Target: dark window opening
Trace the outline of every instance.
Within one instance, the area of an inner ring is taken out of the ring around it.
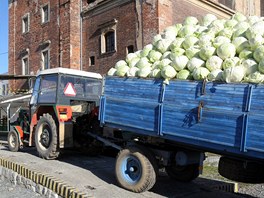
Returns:
[[[95,56],[91,56],[89,60],[89,66],[94,66],[95,64]]]
[[[129,45],[127,48],[127,54],[132,53],[134,53],[134,46],[133,45]]]
[[[27,16],[23,18],[23,33],[25,33],[29,31],[29,17]]]
[[[89,4],[95,2],[97,0],[87,0],[88,5]]]
[[[44,69],[49,69],[49,51],[47,50],[48,51],[44,51],[42,52],[43,60]]]
[[[111,52],[115,51],[115,33],[112,31],[105,34],[105,52]]]
[[[218,2],[232,9],[234,9],[235,8],[234,1],[235,0],[219,0]]]
[[[23,70],[22,74],[24,75],[28,75],[29,73],[29,67],[28,58],[24,58],[23,61]]]
[[[49,5],[45,5],[44,7],[43,5],[42,12],[42,23],[48,22],[49,20]]]
[[[2,95],[7,95],[5,94],[6,92],[6,87],[4,83],[2,86]]]

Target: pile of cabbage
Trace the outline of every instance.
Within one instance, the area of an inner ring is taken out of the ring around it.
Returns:
[[[264,82],[264,20],[262,17],[254,16],[247,17],[240,13],[236,13],[229,19],[217,19],[217,17],[211,14],[205,15],[200,21],[195,17],[190,16],[186,18],[182,24],[176,24],[165,29],[162,33],[155,36],[151,44],[146,45],[142,50],[127,55],[125,60],[118,61],[113,68],[108,71],[108,75],[147,78],[162,78],[167,81],[171,79],[192,80],[201,80],[206,79],[210,81],[221,81],[229,83],[234,82],[241,82],[260,83]]]

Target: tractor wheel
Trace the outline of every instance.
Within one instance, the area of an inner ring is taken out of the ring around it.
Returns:
[[[11,130],[8,134],[8,138],[7,141],[8,139],[8,144],[9,150],[13,152],[17,152],[18,151],[20,147],[19,142],[19,137],[17,133],[18,132],[12,131]]]
[[[199,176],[199,164],[193,164],[189,165],[183,166],[176,165],[166,166],[165,169],[169,177],[175,180],[183,182],[189,182],[195,179]]]
[[[53,159],[57,158],[59,154],[58,149],[57,129],[57,127],[55,122],[53,118],[50,114],[43,114],[38,122],[35,133],[35,141],[36,147],[40,157],[47,159]]]
[[[146,191],[152,188],[156,181],[158,166],[154,155],[149,152],[145,149],[143,149],[137,146],[134,146],[127,148],[120,151],[117,157],[115,171],[117,180],[120,186],[124,188],[133,192],[137,192],[138,193]]]

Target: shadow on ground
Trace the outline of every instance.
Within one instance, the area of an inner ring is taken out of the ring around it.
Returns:
[[[222,197],[244,197],[251,198],[252,196],[241,194],[237,194],[227,193],[220,191],[214,190],[217,185],[225,185],[225,182],[218,181],[199,177],[193,181],[189,183],[184,183],[175,181],[170,179],[165,172],[161,170],[159,173],[156,184],[150,191],[155,194],[166,197],[185,197],[215,197],[213,198]],[[93,173],[97,177],[109,184],[114,184],[112,185],[118,186],[115,176],[114,170],[115,164],[115,157],[118,151],[110,149],[112,150],[106,150],[102,155],[94,156],[90,156],[84,153],[74,150],[65,150],[58,160],[89,171]],[[25,148],[20,151],[32,155],[38,157],[38,154],[35,148]],[[93,188],[91,185],[86,188]],[[5,150],[8,150],[7,146]],[[142,195],[144,196],[144,192]]]

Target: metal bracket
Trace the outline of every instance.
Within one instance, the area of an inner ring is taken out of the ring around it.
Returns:
[[[204,103],[203,101],[200,101],[198,108],[198,114],[197,112],[198,122],[201,122],[202,118],[203,111]]]
[[[105,124],[105,106],[106,100],[105,96],[101,96],[100,99],[100,106],[99,111],[100,125],[103,126],[101,125]]]
[[[250,111],[251,103],[252,99],[253,87],[252,85],[248,85],[248,91],[247,95],[245,108],[245,112],[249,112]]]
[[[205,79],[204,78],[202,86],[202,90],[201,95],[206,95],[206,88],[207,80]]]
[[[158,123],[158,135],[164,136],[163,135],[162,131],[163,125],[163,104],[159,104],[158,108],[159,107]]]
[[[158,107],[159,112],[158,113],[158,135],[162,136],[164,134],[162,134],[163,118],[163,104],[165,96],[165,92],[166,86],[167,85],[163,84],[161,90],[161,95]]]
[[[243,114],[242,128],[241,141],[240,150],[241,152],[245,152],[247,151],[246,147],[246,143],[248,130],[247,131],[248,127],[247,128],[248,124],[248,116],[247,114]]]

